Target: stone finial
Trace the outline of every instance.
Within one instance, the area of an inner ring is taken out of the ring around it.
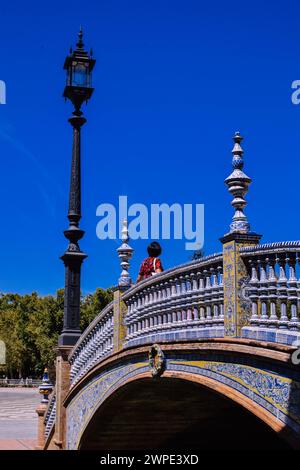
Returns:
[[[134,251],[128,244],[129,240],[128,225],[127,220],[124,220],[123,223],[122,234],[121,238],[122,242],[121,246],[117,249],[118,255],[121,261],[121,266],[122,270],[121,275],[117,284],[122,287],[130,287],[132,282],[129,272],[130,261],[132,257]]]
[[[248,187],[252,180],[242,171],[244,165],[243,154],[243,150],[240,144],[243,139],[239,132],[236,132],[233,138],[234,142],[234,146],[232,151],[233,157],[232,161],[233,171],[229,177],[225,181],[229,191],[234,198],[231,203],[235,210],[234,216],[230,225],[230,233],[238,232],[239,233],[248,233],[250,230],[250,225],[244,212],[244,209],[247,203],[244,198],[244,197],[248,191]]]
[[[39,393],[44,396],[43,397],[41,401],[41,403],[43,403],[47,404],[49,400],[49,396],[51,393],[53,389],[53,386],[50,381],[48,372],[47,368],[45,368],[43,376],[42,383],[39,387]]]

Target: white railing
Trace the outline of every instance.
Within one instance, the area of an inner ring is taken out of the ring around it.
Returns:
[[[75,385],[92,367],[102,359],[110,354],[113,350],[113,301],[103,309],[103,310],[93,321],[83,333],[72,351],[69,359],[71,366],[70,378],[71,382],[71,386]]]
[[[213,337],[222,337],[224,333],[223,288],[223,271],[222,254],[215,254],[177,267],[156,275],[136,285],[126,292],[123,297],[128,309],[126,317],[127,334],[125,346],[131,346],[159,340],[182,340]]]
[[[39,379],[33,379],[29,378],[23,379],[24,378],[18,379],[13,379],[4,378],[0,379],[0,387],[39,387],[39,385],[43,382]]]
[[[287,242],[258,245],[254,247],[243,247],[240,251],[248,267],[250,279],[246,291],[246,296],[248,296],[251,302],[251,314],[250,325],[255,328],[280,330],[282,339],[284,331],[299,332],[300,330],[299,310],[300,294],[299,270],[300,254],[300,241],[295,242]],[[280,341],[274,335],[274,341]]]
[[[45,428],[45,439],[47,440],[55,423],[56,411],[56,396],[54,392],[50,397],[48,406],[46,411],[44,420]]]

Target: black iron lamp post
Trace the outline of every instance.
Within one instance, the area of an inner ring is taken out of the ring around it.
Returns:
[[[81,135],[81,128],[87,120],[82,116],[81,105],[89,100],[94,90],[91,82],[92,72],[96,60],[92,58],[92,54],[85,51],[82,39],[83,35],[82,29],[80,29],[75,51],[71,50],[64,63],[64,68],[68,74],[63,96],[74,104],[74,110],[69,120],[73,128],[73,141],[69,203],[68,215],[69,223],[69,228],[64,231],[64,235],[70,241],[68,247],[61,259],[63,260],[65,267],[64,323],[62,332],[59,338],[59,346],[73,346],[77,341],[80,336],[80,284],[81,266],[83,261],[87,256],[80,248],[78,242],[84,235],[84,231],[79,228],[79,222],[81,218]]]

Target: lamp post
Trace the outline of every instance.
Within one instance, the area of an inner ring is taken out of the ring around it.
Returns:
[[[83,116],[81,109],[82,104],[90,99],[94,90],[91,81],[93,69],[96,61],[92,57],[92,52],[89,53],[84,49],[82,28],[81,27],[78,36],[78,40],[75,51],[70,50],[70,54],[65,59],[64,67],[67,77],[63,96],[72,102],[74,109],[69,121],[73,128],[73,142],[68,214],[69,224],[69,228],[63,232],[69,243],[67,249],[61,258],[65,266],[64,320],[62,333],[59,338],[59,346],[73,346],[77,341],[80,336],[80,283],[81,267],[82,263],[87,256],[80,248],[78,242],[84,236],[84,231],[79,228],[79,222],[81,218],[81,127],[85,124],[86,120]]]

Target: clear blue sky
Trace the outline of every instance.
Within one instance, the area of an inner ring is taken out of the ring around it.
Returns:
[[[64,269],[59,257],[68,245],[62,233],[67,226],[66,218],[71,150],[71,128],[67,121],[72,107],[61,98],[65,80],[62,64],[71,44],[75,42],[79,24],[83,25],[86,45],[93,48],[97,62],[94,74],[95,94],[85,111],[88,122],[83,131],[83,217],[80,226],[87,231],[81,246],[89,255],[83,266],[82,283],[83,292],[93,291],[97,286],[105,287],[116,283],[120,271],[115,241],[101,241],[96,238],[96,206],[103,202],[115,203],[118,195],[127,194],[130,203],[205,203],[205,254],[221,250],[219,239],[227,230],[232,217],[231,198],[223,182],[231,170],[232,134],[239,129],[244,136],[245,172],[254,179],[248,195],[247,214],[253,229],[262,233],[264,242],[299,239],[300,106],[291,104],[291,82],[300,78],[300,2],[266,1],[237,2],[229,1],[156,0],[148,1],[123,0],[27,2],[15,1],[1,4],[1,56],[0,79],[7,83],[7,104],[0,106],[0,149],[1,161],[0,184],[1,232],[0,290],[25,293],[35,290],[42,294],[53,293],[64,284]],[[163,264],[166,268],[187,260],[191,254],[184,249],[184,242],[164,242]],[[131,272],[135,278],[145,251],[146,241],[132,242],[135,251]]]

